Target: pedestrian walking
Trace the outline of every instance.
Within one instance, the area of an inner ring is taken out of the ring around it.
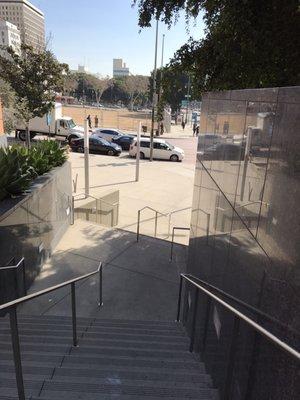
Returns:
[[[95,127],[96,128],[98,128],[99,122],[98,116],[96,114],[94,119]]]
[[[185,126],[186,124],[184,120],[183,119],[181,124],[183,131],[185,128]]]
[[[193,128],[193,136],[195,136],[196,135],[197,125],[194,121]]]
[[[199,129],[200,129],[199,125],[197,125],[196,130],[196,136],[200,135],[199,134]]]
[[[87,118],[89,129],[92,129],[92,125],[90,113]]]

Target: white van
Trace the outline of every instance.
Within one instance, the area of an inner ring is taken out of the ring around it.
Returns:
[[[174,161],[182,161],[184,157],[184,152],[180,147],[176,147],[162,139],[154,139],[153,148],[153,158],[158,159]],[[142,138],[140,141],[140,158],[142,159],[150,157],[150,138]],[[135,138],[130,146],[129,153],[130,157],[135,157],[137,152],[137,139]]]

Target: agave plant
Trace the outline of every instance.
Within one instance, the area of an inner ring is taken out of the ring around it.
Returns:
[[[57,142],[53,141],[43,141],[34,146],[29,149],[17,145],[6,149],[0,149],[0,200],[8,196],[19,195],[24,193],[29,188],[31,181],[39,175],[41,175],[47,172],[53,168],[61,165],[66,161],[67,157],[65,149],[61,148]]]
[[[28,164],[28,156],[26,152],[20,150],[15,147],[12,148],[0,149],[0,200],[10,195],[12,196],[19,195],[23,193],[28,189],[33,178],[35,178],[37,175],[33,167]]]

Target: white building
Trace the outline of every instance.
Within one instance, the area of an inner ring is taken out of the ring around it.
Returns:
[[[19,54],[20,54],[21,50],[21,41],[20,32],[18,28],[13,24],[4,20],[0,19],[0,46],[3,46],[8,47],[8,46],[12,47],[15,52]],[[0,49],[0,53],[1,55],[5,55],[6,51],[5,49]]]
[[[113,59],[113,77],[117,77],[128,76],[130,75],[130,73],[129,69],[123,61],[122,59]]]
[[[38,8],[33,5],[27,0],[0,0],[0,18],[1,18],[17,26],[21,34],[21,38],[22,42],[33,47],[36,50],[44,48],[45,44],[45,25],[44,14]]]

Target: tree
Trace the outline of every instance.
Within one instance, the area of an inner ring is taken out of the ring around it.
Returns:
[[[134,105],[137,99],[141,96],[143,96],[148,92],[149,88],[149,77],[140,75],[133,75],[122,78],[120,81],[121,85],[125,91],[127,94],[128,92],[130,109],[133,110]]]
[[[44,50],[36,53],[30,46],[22,45],[20,55],[14,52],[12,48],[8,47],[6,56],[0,56],[0,75],[3,80],[9,83],[14,92],[19,105],[18,111],[24,122],[26,127],[26,142],[28,147],[30,147],[29,120],[35,117],[41,117],[52,109],[55,101],[55,93],[63,90],[63,73],[68,70],[67,64],[60,64],[49,50]]]
[[[193,86],[200,91],[209,90],[252,88],[275,86],[296,85],[300,83],[299,65],[300,61],[300,17],[298,0],[265,0],[186,0],[134,0],[133,4],[138,4],[139,12],[139,25],[143,27],[150,26],[152,17],[159,18],[169,26],[176,22],[180,11],[184,10],[188,19],[197,17],[201,10],[204,14],[204,19],[206,26],[205,37],[198,41],[191,40],[180,48],[175,54],[171,64],[174,68],[188,71],[194,77]]]

